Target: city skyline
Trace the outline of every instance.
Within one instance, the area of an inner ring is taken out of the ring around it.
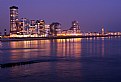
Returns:
[[[0,1],[1,9],[0,7],[1,12],[0,14],[1,16],[0,29],[2,33],[4,29],[8,29],[7,30],[8,33],[10,29],[9,28],[9,7],[14,5],[19,7],[19,18],[25,17],[31,19],[36,20],[40,19],[44,19],[49,24],[53,23],[51,22],[56,22],[56,21],[61,23],[62,27],[62,29],[67,29],[71,27],[71,22],[74,20],[78,20],[81,27],[81,31],[100,31],[102,24],[106,30],[111,31],[120,31],[121,29],[121,9],[120,11],[121,6],[119,5],[121,2],[120,0],[112,1],[108,1],[110,0],[104,1],[105,0],[100,1],[92,0],[94,1],[80,0],[75,0],[77,1],[72,0],[68,0],[64,1],[65,0],[57,1],[54,0],[51,2],[47,0],[44,1],[36,0],[36,3],[34,0],[28,1],[29,0],[23,1],[17,1],[19,0],[13,1],[6,0],[2,1],[2,0]],[[33,3],[33,5],[30,4]]]

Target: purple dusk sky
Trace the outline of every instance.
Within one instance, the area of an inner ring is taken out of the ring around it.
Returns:
[[[18,6],[19,8],[19,18],[23,18],[36,19],[34,20],[40,19],[44,19],[47,24],[49,24],[53,22],[60,22],[62,26],[62,29],[67,29],[71,27],[71,23],[74,19],[75,20],[79,21],[80,27],[81,25],[81,30],[86,32],[93,31],[100,31],[102,26],[104,26],[107,31],[121,31],[121,0],[0,0],[0,32],[3,32],[4,28],[6,28],[8,32],[9,30],[9,7],[12,6]]]

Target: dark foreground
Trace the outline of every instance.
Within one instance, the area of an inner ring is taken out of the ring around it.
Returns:
[[[3,82],[120,82],[121,78],[120,79],[121,73],[121,64],[120,66],[121,61],[120,59],[110,58],[86,58],[81,60],[67,61],[62,61],[52,62],[54,61],[48,62],[43,62],[31,64],[24,65],[12,67],[13,68],[5,68],[0,70],[0,81]]]

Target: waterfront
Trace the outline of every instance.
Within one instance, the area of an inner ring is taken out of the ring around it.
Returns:
[[[17,65],[13,67],[0,68],[0,81],[5,82],[19,82],[17,81],[24,82],[22,81],[27,82],[27,81],[34,82],[32,81],[39,82],[44,82],[42,81],[49,82],[99,82],[120,82],[121,70],[121,65],[120,67],[121,59],[120,61],[121,55],[121,37],[112,37],[114,38],[108,37],[102,38],[96,37],[98,38],[93,37],[95,38],[85,38],[79,39],[81,38],[67,39],[63,39],[43,40],[21,41],[0,42],[0,64],[3,64],[17,62],[38,61],[38,63],[27,64],[23,65]]]

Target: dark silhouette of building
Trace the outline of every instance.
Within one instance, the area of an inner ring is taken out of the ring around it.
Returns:
[[[56,36],[57,36],[57,33],[61,31],[61,24],[57,22],[53,22],[55,23],[50,24],[50,31],[51,35]]]
[[[7,35],[7,32],[5,28],[4,31],[4,35]]]

